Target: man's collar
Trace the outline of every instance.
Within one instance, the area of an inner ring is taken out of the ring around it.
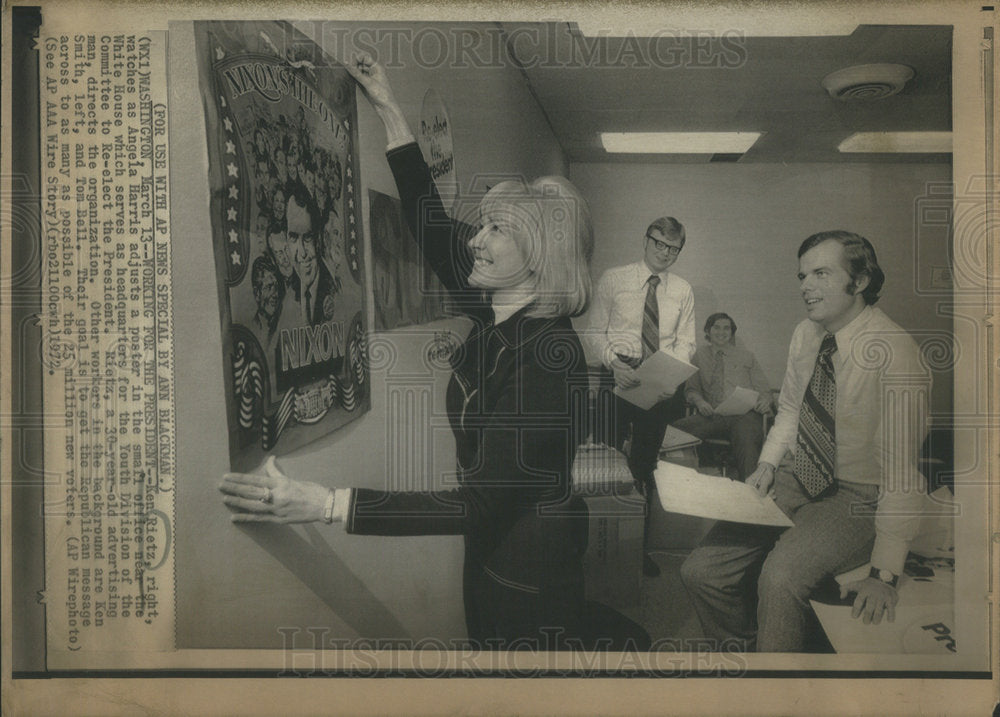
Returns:
[[[833,334],[837,342],[839,352],[850,344],[858,334],[862,332],[874,315],[874,309],[869,305],[865,305],[861,312],[856,316],[847,324]],[[817,324],[818,333],[821,337],[827,333],[821,325]]]
[[[657,275],[660,279],[660,283],[664,285],[667,283],[667,278],[669,275],[669,269],[659,272],[654,272],[646,263],[644,259],[635,265],[636,269],[638,288],[643,288],[651,275]]]

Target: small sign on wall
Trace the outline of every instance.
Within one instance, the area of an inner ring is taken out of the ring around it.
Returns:
[[[458,192],[458,182],[455,166],[451,125],[446,107],[435,89],[430,87],[425,94],[422,105],[418,135],[418,143],[431,172],[444,206],[451,209],[451,213],[454,217],[454,205]]]

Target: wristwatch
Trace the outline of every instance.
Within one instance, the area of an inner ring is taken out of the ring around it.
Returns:
[[[870,570],[869,577],[876,579],[894,588],[897,586],[899,576],[886,569],[880,569],[872,566]]]

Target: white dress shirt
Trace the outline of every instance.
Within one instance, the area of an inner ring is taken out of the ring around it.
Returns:
[[[918,347],[906,331],[889,319],[881,310],[867,305],[856,318],[836,333],[837,351],[832,357],[837,388],[835,413],[836,479],[843,481],[881,486],[876,517],[876,541],[870,558],[873,565],[901,575],[909,545],[919,527],[926,487],[924,478],[918,473],[917,464],[928,426],[928,404],[931,381],[929,373],[921,363]],[[800,409],[825,331],[818,323],[806,319],[797,326],[791,340],[787,366],[780,396],[777,416],[761,452],[760,461],[777,466],[786,453],[795,451]]]
[[[637,263],[613,268],[606,271],[599,281],[590,313],[589,327],[584,338],[605,366],[609,366],[617,353],[636,359],[642,357],[641,336],[643,314],[649,276],[655,274],[641,261]],[[696,336],[693,293],[689,283],[675,274],[665,271],[658,274],[661,283],[655,288],[659,312],[659,348],[678,359],[689,363],[696,349]]]
[[[769,382],[752,352],[743,347],[730,344],[720,347],[704,343],[696,352],[691,361],[699,370],[685,382],[685,395],[688,403],[694,404],[696,397],[705,399],[714,408],[739,387],[755,390],[762,396],[769,397],[771,390]],[[716,353],[722,351],[723,371],[723,384],[720,388],[712,386],[713,368]],[[712,398],[713,388],[717,391],[721,390],[720,395]]]

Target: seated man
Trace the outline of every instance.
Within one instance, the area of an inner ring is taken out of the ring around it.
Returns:
[[[719,522],[685,561],[680,571],[706,635],[716,641],[716,649],[755,649],[765,652],[796,652],[805,650],[811,609],[808,599],[822,580],[871,561],[869,577],[842,586],[842,594],[856,593],[852,615],[872,624],[892,619],[899,598],[896,587],[911,541],[918,531],[926,486],[916,467],[927,428],[930,379],[913,338],[874,306],[885,278],[869,240],[845,231],[829,231],[808,237],[799,248],[799,285],[807,319],[799,323],[792,337],[777,417],[763,447],[757,469],[745,481],[763,495],[770,495],[794,523],[787,529]],[[776,469],[787,452],[793,453],[792,470]]]
[[[743,481],[756,467],[764,437],[761,415],[770,412],[772,401],[771,391],[764,373],[751,352],[735,344],[736,324],[728,314],[719,312],[709,316],[705,324],[705,335],[709,343],[696,351],[691,363],[700,369],[687,383],[685,393],[687,401],[697,412],[674,423],[676,427],[700,438],[727,438],[731,443],[738,478]],[[714,409],[733,393],[737,386],[758,391],[758,399],[753,409],[741,415],[718,415]]]

